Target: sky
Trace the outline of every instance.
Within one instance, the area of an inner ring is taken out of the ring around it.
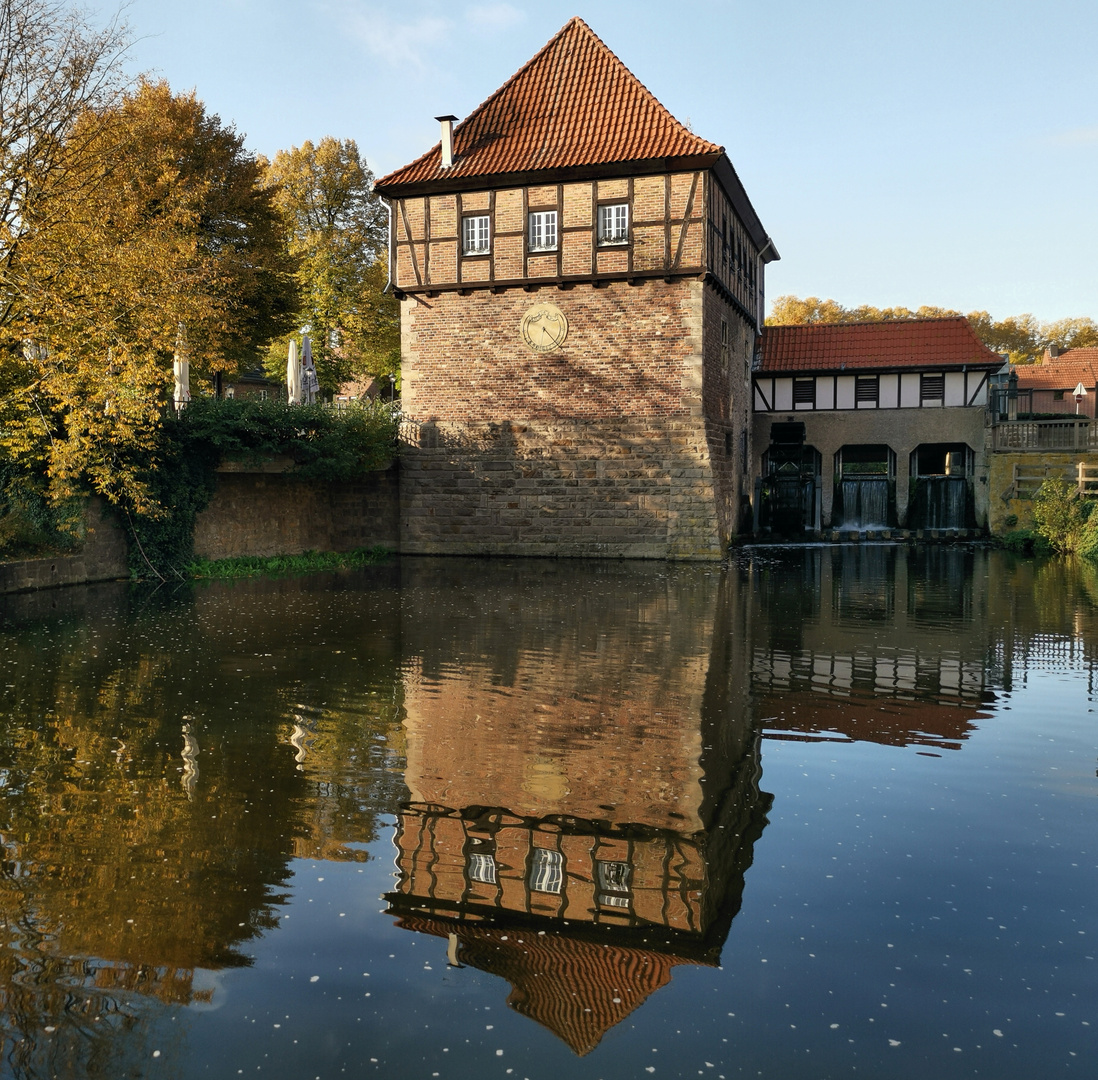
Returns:
[[[579,15],[678,119],[726,149],[782,259],[767,268],[766,294],[830,297],[845,305],[935,305],[964,311],[987,310],[996,318],[1028,312],[1043,320],[1098,315],[1098,7],[1095,0],[699,0],[573,0],[566,4],[512,0],[131,0],[125,11],[134,39],[130,69],[166,79],[176,91],[195,89],[209,111],[237,128],[252,151],[268,154],[328,135],[353,139],[378,176],[409,162],[438,142],[437,114],[465,116],[540,49],[572,15]]]

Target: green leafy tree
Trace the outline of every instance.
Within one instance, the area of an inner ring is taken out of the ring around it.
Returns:
[[[261,161],[264,179],[286,221],[291,237],[290,245],[303,300],[301,318],[309,328],[318,376],[324,388],[335,389],[342,381],[355,376],[387,374],[399,365],[399,306],[391,294],[385,294],[386,213],[373,188],[373,175],[362,159],[354,141],[326,137],[315,145],[311,142],[278,153],[272,161]],[[273,375],[285,372],[286,342],[280,341],[268,357],[268,369]]]

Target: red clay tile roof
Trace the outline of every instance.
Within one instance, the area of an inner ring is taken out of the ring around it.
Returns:
[[[507,1002],[513,1009],[549,1029],[581,1057],[594,1050],[608,1030],[622,1021],[654,992],[669,983],[674,965],[688,963],[716,966],[716,961],[686,959],[653,950],[582,940],[553,931],[540,935],[534,930],[488,925],[473,925],[408,914],[396,924],[402,928],[443,937],[455,932],[459,940],[459,961],[507,980],[513,988]]]
[[[1073,390],[1080,382],[1092,392],[1098,385],[1098,347],[1086,347],[1067,350],[1056,358],[1046,358],[1037,364],[1016,366],[1012,369],[1017,373],[1019,388]]]
[[[454,130],[454,165],[442,170],[440,144],[410,164],[378,180],[375,187],[383,195],[407,185],[511,173],[525,174],[567,168],[664,159],[718,158],[724,148],[694,135],[674,118],[579,17],[573,17],[549,43]]]
[[[964,317],[839,324],[818,323],[793,326],[767,326],[763,333],[761,365],[757,370],[762,373],[815,372],[856,369],[886,370],[975,366],[992,369],[1001,367],[1004,361],[980,340]]]

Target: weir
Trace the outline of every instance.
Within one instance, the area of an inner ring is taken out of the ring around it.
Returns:
[[[841,484],[842,503],[843,509],[841,529],[857,529],[878,528],[883,529],[888,527],[890,482],[887,478],[859,478],[855,479],[842,479]]]
[[[964,476],[943,475],[923,478],[918,481],[920,485],[926,485],[922,500],[917,500],[925,507],[924,514],[925,520],[919,524],[922,528],[944,530],[965,528],[968,502],[968,482]]]

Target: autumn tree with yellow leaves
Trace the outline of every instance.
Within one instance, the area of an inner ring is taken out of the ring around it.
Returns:
[[[196,380],[254,364],[269,340],[293,326],[298,300],[282,217],[273,204],[274,193],[260,184],[258,163],[244,148],[240,135],[207,112],[195,94],[173,94],[166,83],[143,82],[116,101],[82,111],[64,136],[79,152],[79,184],[47,180],[43,209],[27,226],[10,261],[15,288],[0,354],[6,393],[0,421],[0,439],[12,457],[43,462],[54,494],[62,497],[86,485],[136,514],[158,514],[147,477],[157,466],[158,431],[171,386],[173,351],[186,347]]]

